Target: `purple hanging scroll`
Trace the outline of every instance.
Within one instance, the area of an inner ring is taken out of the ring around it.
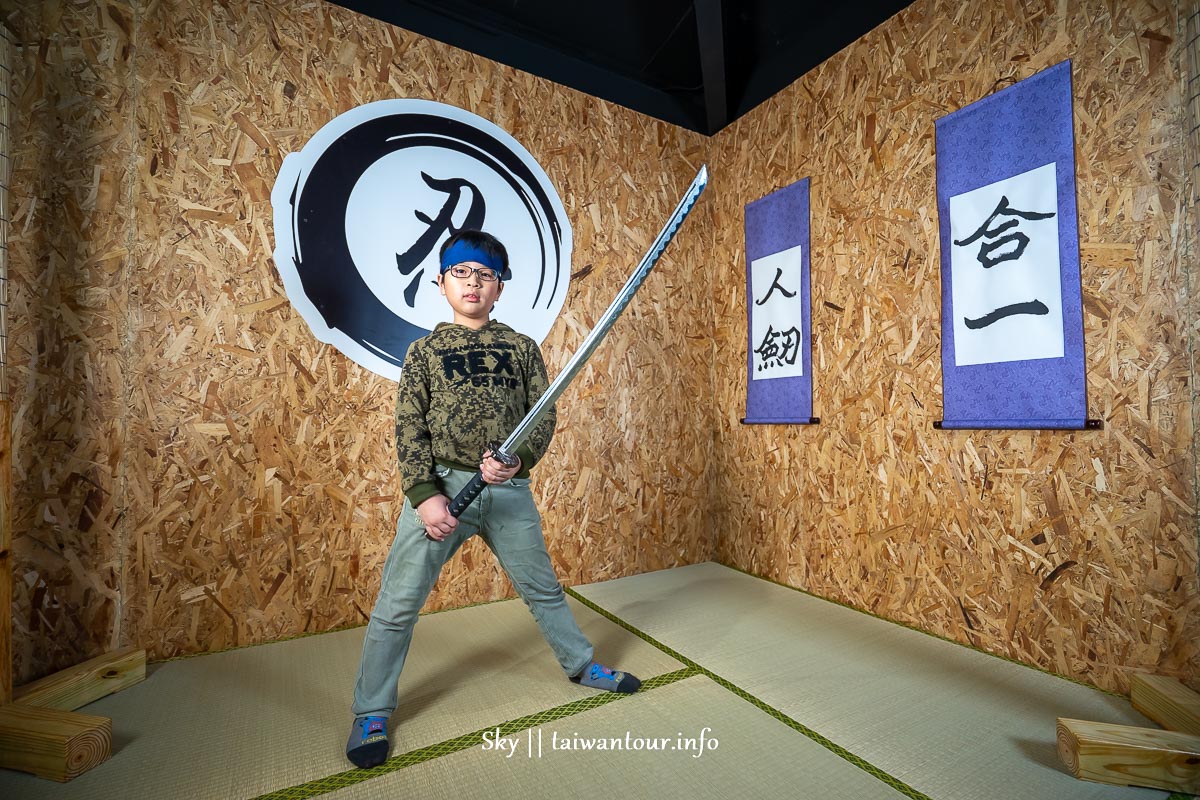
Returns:
[[[937,191],[942,267],[942,314],[943,428],[1072,429],[1088,428],[1075,184],[1073,127],[1070,61],[1065,61],[936,121]]]
[[[809,257],[809,180],[806,178],[747,205],[745,209],[746,255],[747,259],[748,377],[746,423],[815,423],[812,413],[812,392]]]

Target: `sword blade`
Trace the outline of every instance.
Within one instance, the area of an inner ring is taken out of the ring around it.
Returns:
[[[651,246],[624,286],[567,364],[505,441],[500,446],[500,455],[511,457],[553,405],[576,376],[607,334],[657,262],[694,206],[707,184],[708,178],[707,167],[703,165]],[[449,512],[457,518],[480,493],[484,485],[482,475],[478,474],[450,503]]]
[[[579,372],[607,334],[658,261],[707,184],[707,167],[702,167],[654,242],[617,296],[564,368],[501,446],[504,454],[512,454],[525,440]]]

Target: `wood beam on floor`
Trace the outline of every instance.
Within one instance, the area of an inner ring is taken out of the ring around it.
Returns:
[[[45,708],[10,704],[0,707],[0,768],[18,770],[62,782],[68,781],[105,761],[111,753],[111,720],[107,718]]]
[[[1135,674],[1132,681],[1131,700],[1134,708],[1168,730],[1200,735],[1200,695],[1177,680],[1166,676]]]
[[[1191,793],[1200,793],[1200,736],[1178,732],[1059,718],[1057,722],[1057,743],[1060,758],[1074,776],[1081,779],[1115,785],[1139,786]]]
[[[146,674],[146,654],[144,649],[131,647],[108,653],[17,688],[14,692],[13,704],[42,707],[71,712],[89,703],[143,681]]]

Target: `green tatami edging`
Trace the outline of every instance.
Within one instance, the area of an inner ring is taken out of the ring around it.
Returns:
[[[304,800],[363,782],[447,755],[480,746],[484,733],[492,733],[499,729],[500,736],[506,736],[596,708],[674,683],[702,673],[692,666],[647,679],[637,694],[599,693],[552,708],[482,728],[450,739],[394,756],[379,766],[369,769],[353,769],[258,796],[255,800]]]
[[[868,773],[902,794],[914,800],[933,800],[902,781],[792,718],[724,678],[716,674],[595,604],[568,587],[565,591],[572,597],[626,630],[660,649],[699,674],[703,675],[783,723],[860,769]]]

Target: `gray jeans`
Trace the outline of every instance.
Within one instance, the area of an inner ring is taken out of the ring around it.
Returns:
[[[478,533],[493,552],[521,598],[527,605],[567,676],[577,675],[590,662],[594,648],[576,624],[545,547],[539,516],[527,480],[515,478],[502,485],[489,485],[472,505],[463,513],[453,533],[440,543],[424,537],[424,527],[409,501],[405,500],[394,541],[385,564],[380,593],[367,626],[352,708],[354,715],[390,716],[398,704],[398,683],[419,613],[441,570],[466,540]],[[453,497],[474,474],[437,467],[446,495]]]

